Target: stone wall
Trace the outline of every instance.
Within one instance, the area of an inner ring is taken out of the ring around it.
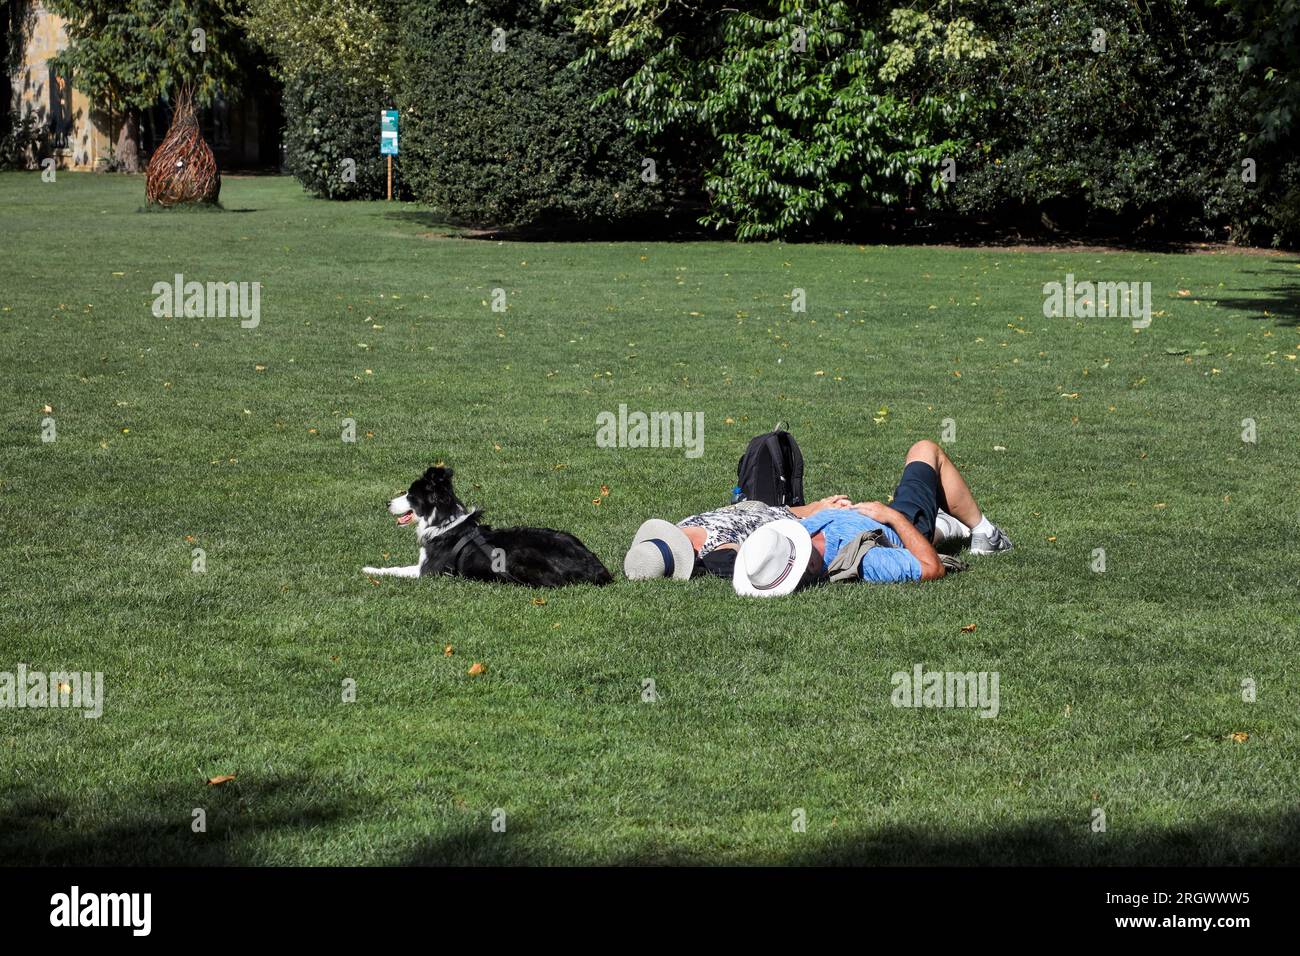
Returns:
[[[46,10],[43,3],[33,2],[30,11],[29,30],[23,58],[11,78],[13,94],[12,110],[19,118],[34,113],[38,122],[49,127],[55,138],[56,157],[60,168],[79,170],[103,169],[109,162],[111,141],[109,118],[63,77],[53,73],[48,61],[67,44],[63,19]]]

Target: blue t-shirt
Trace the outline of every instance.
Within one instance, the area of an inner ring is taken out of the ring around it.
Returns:
[[[892,529],[851,509],[828,508],[800,521],[811,535],[824,534],[825,540],[824,562],[828,568],[842,547],[863,532],[881,529],[892,547],[875,546],[863,557],[860,572],[863,580],[875,583],[888,583],[921,580],[922,572],[920,561],[903,547],[900,539]]]

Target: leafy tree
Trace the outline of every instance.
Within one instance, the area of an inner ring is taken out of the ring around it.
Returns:
[[[1238,123],[1244,117],[1241,152],[1256,162],[1258,179],[1248,198],[1231,206],[1234,238],[1257,243],[1267,242],[1294,247],[1300,245],[1300,0],[1216,0],[1217,7],[1226,13],[1232,28],[1223,52],[1230,59],[1241,81],[1231,106]]]
[[[326,4],[318,0],[246,0],[246,10],[240,19],[251,39],[265,50],[273,60],[273,71],[285,84],[301,78],[329,76],[333,80],[353,87],[375,85],[391,88],[390,66],[394,53],[392,30],[397,14],[398,0],[332,0]]]
[[[944,190],[943,164],[969,148],[969,132],[989,102],[970,95],[954,80],[965,65],[991,57],[995,47],[967,17],[948,14],[948,3],[923,3],[910,7],[867,6],[838,0],[753,0],[707,14],[681,0],[582,0],[564,4],[576,27],[601,39],[603,56],[636,64],[630,78],[606,97],[621,99],[628,108],[630,125],[637,133],[699,143],[710,207],[701,222],[732,230],[741,239],[805,234],[875,206],[899,205],[924,192]]]
[[[220,90],[231,91],[238,76],[242,33],[236,21],[241,0],[120,0],[114,4],[96,0],[47,0],[47,8],[66,19],[69,45],[54,59],[57,66],[72,75],[74,85],[107,109],[113,120],[121,119],[114,159],[128,173],[140,170],[139,133],[141,112],[182,84],[192,85],[197,105],[209,104]]]
[[[1249,80],[1243,105],[1252,115],[1254,139],[1266,143],[1283,142],[1295,136],[1300,124],[1300,0],[1217,0],[1218,6],[1228,12],[1239,31],[1227,50],[1235,58],[1238,71]]]

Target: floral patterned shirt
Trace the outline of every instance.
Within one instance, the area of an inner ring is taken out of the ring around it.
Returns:
[[[755,501],[746,501],[692,516],[677,522],[678,527],[702,527],[708,533],[698,555],[701,559],[724,544],[740,544],[759,527],[776,520],[795,518],[794,514],[787,507],[771,506]]]

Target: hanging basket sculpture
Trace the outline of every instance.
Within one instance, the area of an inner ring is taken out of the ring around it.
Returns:
[[[148,203],[166,207],[193,203],[216,204],[220,189],[220,174],[212,151],[203,137],[194,106],[192,92],[187,86],[179,91],[170,128],[164,140],[153,153],[146,170],[146,196]]]

